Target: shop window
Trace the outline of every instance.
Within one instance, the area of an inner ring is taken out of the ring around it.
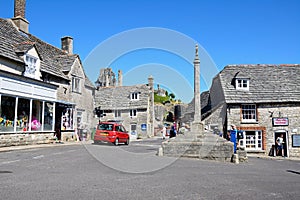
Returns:
[[[61,122],[61,130],[73,130],[73,108],[67,108],[63,110]]]
[[[3,96],[2,94],[1,98],[1,102],[0,117],[0,132],[10,132],[14,131],[14,124],[15,108],[16,98],[8,96]]]
[[[248,105],[243,105],[241,106],[242,112],[242,122],[256,122],[257,117],[256,116],[256,105],[250,104],[246,104]]]
[[[32,107],[32,113],[31,120],[30,124],[32,132],[33,131],[39,131],[41,130],[42,116],[42,111],[43,107],[42,102],[37,100],[33,100]]]
[[[245,147],[246,150],[262,150],[262,131],[258,130],[259,131],[244,131],[243,134],[243,139],[239,140],[239,142],[240,146]]]
[[[45,102],[44,107],[44,123],[43,127],[44,131],[51,131],[53,126],[53,110],[54,106],[53,103],[49,102]]]
[[[17,131],[28,131],[29,129],[29,123],[30,105],[30,99],[18,98],[17,115],[17,119],[16,128]]]

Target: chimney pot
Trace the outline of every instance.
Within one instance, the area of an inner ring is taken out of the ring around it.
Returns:
[[[26,0],[15,0],[14,3],[14,18],[12,18],[12,19],[14,23],[19,29],[20,30],[26,33],[28,33],[29,22],[25,19],[25,8]]]
[[[26,0],[15,0],[14,3],[14,15],[15,19],[16,17],[20,17],[25,19],[25,8]]]
[[[69,36],[64,36],[66,37],[61,38],[61,49],[65,51],[70,55],[74,54],[73,53],[73,38]]]

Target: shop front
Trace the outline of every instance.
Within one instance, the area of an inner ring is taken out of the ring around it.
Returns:
[[[75,139],[75,127],[75,123],[74,119],[75,115],[75,104],[70,102],[64,101],[57,101],[56,103],[56,107],[55,124],[56,124],[55,128],[55,132],[56,136],[59,141],[64,140]]]
[[[57,87],[51,84],[41,82],[22,77],[8,76],[1,74],[0,77],[0,146],[6,146],[22,144],[27,144],[41,142],[47,142],[53,134],[55,121],[54,120],[56,103],[55,103]]]

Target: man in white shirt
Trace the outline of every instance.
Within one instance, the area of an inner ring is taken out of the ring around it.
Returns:
[[[283,138],[283,134],[281,134],[276,140],[277,146],[277,150],[276,155],[280,154],[279,153],[280,150],[282,153],[282,157],[284,157],[284,153],[283,142],[284,144]]]

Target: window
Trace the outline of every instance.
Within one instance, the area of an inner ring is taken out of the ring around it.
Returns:
[[[135,93],[131,93],[131,100],[139,100],[139,93],[137,92],[133,92]]]
[[[122,126],[117,126],[116,129],[116,131],[122,132],[126,132],[124,127]]]
[[[236,79],[236,89],[249,90],[249,79]]]
[[[53,111],[54,107],[52,102],[45,102],[44,107],[44,131],[47,131],[52,130],[53,122]]]
[[[256,122],[256,106],[251,104],[247,105],[242,105],[241,110],[242,108],[242,122]]]
[[[243,139],[239,140],[239,142],[240,146],[245,147],[247,151],[248,150],[262,150],[262,131],[260,130],[256,131],[245,131],[243,132],[244,136]]]
[[[67,108],[63,110],[61,120],[61,130],[73,130],[73,115],[74,109],[72,108]],[[77,115],[77,122],[78,120],[78,113]],[[82,116],[82,113],[79,115]]]
[[[116,119],[117,117],[121,117],[121,111],[119,110],[115,110],[115,115]]]
[[[24,75],[25,76],[32,78],[34,78],[35,77],[36,67],[37,58],[31,57],[33,56],[26,55],[25,58],[25,63],[26,65]]]
[[[136,117],[137,115],[137,110],[130,110],[130,117]]]
[[[81,86],[80,88],[81,84],[80,86],[81,81],[80,83],[80,78],[76,77],[73,77],[72,80],[72,91],[75,92],[80,93],[81,91]]]
[[[39,100],[29,99],[18,97],[13,97],[2,95],[0,95],[0,132],[15,132],[38,131],[51,131],[52,129],[54,116],[53,115],[53,110],[54,104],[50,102],[44,102]]]

